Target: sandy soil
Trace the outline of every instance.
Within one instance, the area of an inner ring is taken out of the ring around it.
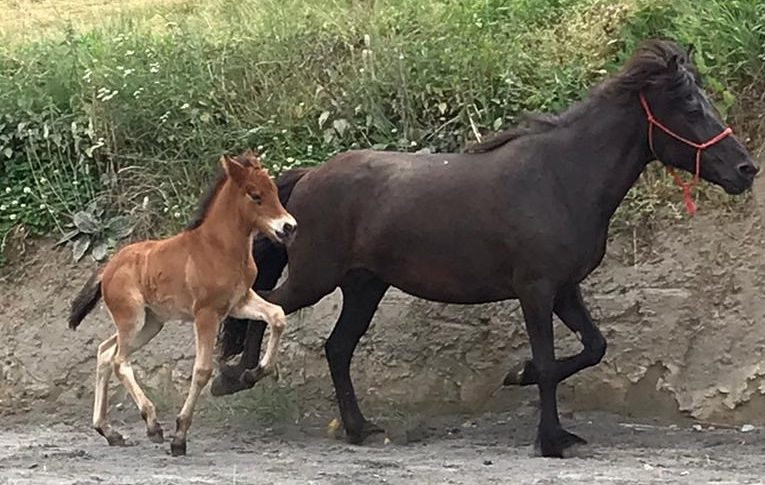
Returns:
[[[414,423],[391,434],[391,441],[356,447],[327,437],[323,427],[302,425],[275,430],[244,424],[197,423],[192,429],[188,457],[170,458],[167,447],[146,441],[138,418],[125,416],[127,423],[119,427],[133,436],[134,446],[110,449],[87,425],[87,421],[51,424],[42,423],[26,424],[18,416],[0,432],[0,484],[290,484],[358,484],[362,483],[473,484],[507,483],[520,484],[608,484],[681,483],[750,484],[763,483],[765,443],[762,430],[705,429],[701,431],[685,426],[627,422],[622,418],[604,414],[578,414],[567,418],[569,429],[589,439],[592,444],[579,450],[578,457],[563,460],[534,458],[531,445],[536,418],[532,412],[488,415],[474,419],[455,416]]]

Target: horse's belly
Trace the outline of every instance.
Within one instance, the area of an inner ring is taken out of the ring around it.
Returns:
[[[436,261],[431,261],[426,258],[417,258],[418,260],[402,261],[392,264],[382,265],[374,271],[390,284],[411,295],[430,300],[447,303],[473,304],[494,302],[516,297],[511,284],[512,271],[508,268],[503,270],[501,264],[489,266],[477,262],[473,264],[464,260],[459,265]]]

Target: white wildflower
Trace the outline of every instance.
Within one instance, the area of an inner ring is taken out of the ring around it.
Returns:
[[[185,103],[179,108],[182,110],[188,109],[190,107],[189,103]]]
[[[11,193],[11,191],[12,191],[10,187],[6,187],[5,190],[6,193]]]
[[[125,55],[127,56],[131,56],[135,54],[136,53],[132,50],[127,50],[129,51],[126,51]]]
[[[5,204],[1,204],[3,205],[0,205],[0,211],[4,211],[7,210],[7,206]]]
[[[16,220],[17,216],[16,214],[10,214],[9,219],[13,221],[14,220]]]
[[[45,210],[46,206],[45,204],[40,204],[39,207],[40,210]]]
[[[29,187],[24,187],[23,189],[23,193],[26,194],[32,193],[31,192],[31,188]]]
[[[181,216],[180,212],[175,212],[174,215],[175,218],[180,218]]]

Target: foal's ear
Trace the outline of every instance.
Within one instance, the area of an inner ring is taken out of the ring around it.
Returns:
[[[234,181],[238,183],[246,179],[247,172],[247,168],[236,160],[236,159],[223,154],[220,159],[220,163],[226,174],[230,178]]]

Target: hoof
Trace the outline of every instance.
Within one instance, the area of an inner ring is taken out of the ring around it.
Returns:
[[[503,386],[525,386],[532,385],[537,383],[537,373],[535,367],[531,361],[527,361],[521,365],[520,368],[510,371],[503,380]]]
[[[244,369],[238,365],[228,366],[230,365],[219,365],[219,374],[223,376],[227,379],[234,380],[238,380],[240,376],[245,369]]]
[[[180,456],[186,456],[186,440],[180,440],[174,439],[171,443],[171,455],[175,457]]]
[[[223,374],[220,374],[212,380],[210,391],[213,396],[220,396],[227,395],[251,388],[252,386],[243,382],[241,373],[237,375],[233,378],[229,378]]]
[[[127,446],[127,442],[123,436],[119,432],[112,430],[106,433],[100,430],[96,430],[107,440],[109,446]]]
[[[164,438],[163,431],[159,423],[156,423],[154,427],[150,429],[147,429],[147,436],[151,442],[155,443],[160,444],[164,442]]]
[[[267,371],[259,365],[254,369],[249,369],[244,371],[241,375],[240,379],[241,383],[249,388],[253,387],[256,383],[270,373],[270,371]]]
[[[587,444],[586,440],[561,428],[557,428],[553,433],[546,434],[540,433],[535,444],[535,450],[537,454],[543,457],[566,458],[576,455],[576,448]]]
[[[369,437],[373,435],[385,433],[385,430],[374,423],[370,421],[365,420],[359,431],[347,431],[347,435],[346,438],[349,443],[354,444],[361,444]]]

